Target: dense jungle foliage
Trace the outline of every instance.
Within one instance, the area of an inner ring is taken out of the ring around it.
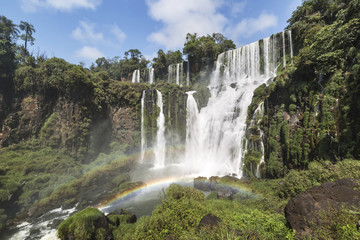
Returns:
[[[303,2],[292,15],[287,28],[292,30],[296,55],[292,64],[281,70],[275,80],[268,86],[260,86],[255,92],[253,102],[249,109],[250,117],[259,103],[264,101],[264,111],[262,119],[258,125],[264,131],[265,163],[261,171],[268,177],[276,178],[285,176],[291,169],[307,169],[311,161],[330,160],[334,162],[341,161],[346,158],[360,159],[359,144],[360,111],[359,107],[360,55],[360,6],[359,1],[339,1],[314,0]],[[258,149],[253,149],[253,154],[248,154],[246,165],[249,173],[250,166],[259,162]]]

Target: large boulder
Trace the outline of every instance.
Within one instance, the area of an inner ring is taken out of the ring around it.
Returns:
[[[286,206],[285,211],[285,216],[289,225],[295,230],[298,237],[302,238],[313,237],[317,237],[318,233],[325,229],[330,229],[327,234],[331,234],[331,230],[336,228],[337,221],[339,215],[347,215],[352,214],[351,221],[354,221],[353,225],[356,225],[359,217],[355,214],[351,213],[351,209],[358,208],[360,205],[360,179],[350,179],[341,179],[335,182],[331,182],[323,183],[321,186],[312,188],[298,195],[290,200]]]
[[[214,215],[210,213],[206,215],[201,219],[201,220],[199,224],[197,229],[198,231],[202,228],[208,228],[212,229],[218,226],[222,221],[221,219]]]

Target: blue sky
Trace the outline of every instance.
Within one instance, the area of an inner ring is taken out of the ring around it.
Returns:
[[[44,53],[49,57],[59,57],[75,64],[83,62],[87,67],[99,57],[112,58],[116,56],[123,57],[125,51],[132,49],[139,49],[146,58],[151,60],[156,54],[158,49],[169,50],[183,49],[186,33],[197,33],[201,35],[219,32],[235,42],[238,47],[258,40],[283,30],[287,25],[287,20],[302,0],[164,0],[0,0],[1,5],[0,14],[12,20],[15,24],[19,24],[21,20],[31,23],[37,32],[33,35],[36,39],[35,43],[29,50],[35,53]]]

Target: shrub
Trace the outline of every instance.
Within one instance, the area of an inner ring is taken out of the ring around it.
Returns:
[[[103,213],[99,210],[95,208],[88,208],[76,213],[61,223],[58,228],[58,237],[63,240],[68,239],[84,239],[82,240],[91,239],[106,239],[100,237],[106,235],[106,230],[102,228],[96,228],[95,223],[105,217]]]

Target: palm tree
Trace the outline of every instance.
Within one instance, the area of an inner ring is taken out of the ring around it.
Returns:
[[[35,31],[35,30],[32,24],[30,24],[27,22],[21,21],[19,26],[20,28],[20,30],[25,31],[25,34],[22,34],[20,37],[21,39],[25,41],[25,55],[27,55],[27,42],[30,42],[32,46],[35,39],[35,38],[32,37],[32,35]]]

